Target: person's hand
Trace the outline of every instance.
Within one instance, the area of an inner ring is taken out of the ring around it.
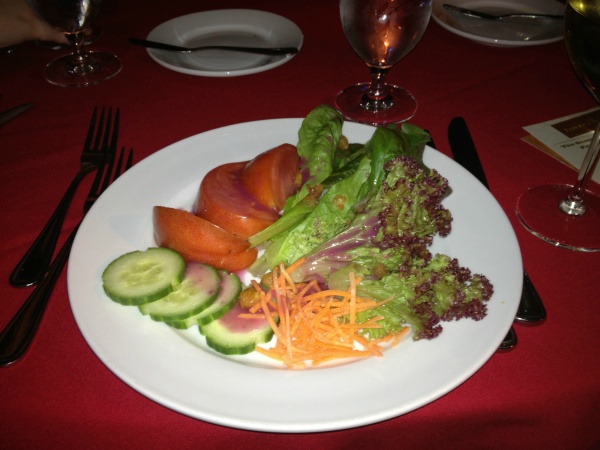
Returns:
[[[0,48],[7,47],[19,44],[23,42],[34,40],[51,41],[62,43],[67,43],[66,38],[62,32],[56,30],[46,23],[35,14],[27,4],[25,0],[0,0]]]

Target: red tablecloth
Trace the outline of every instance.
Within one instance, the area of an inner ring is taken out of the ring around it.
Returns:
[[[553,448],[570,449],[597,448],[600,444],[600,364],[597,326],[600,321],[598,270],[600,255],[573,252],[551,246],[527,233],[514,216],[516,197],[529,186],[551,182],[572,182],[575,172],[522,141],[522,127],[589,109],[595,104],[571,71],[562,42],[542,46],[502,48],[481,45],[447,32],[432,21],[422,41],[391,73],[391,80],[411,90],[420,104],[414,123],[431,131],[439,151],[450,154],[445,132],[452,116],[463,115],[469,124],[491,188],[515,228],[526,267],[549,312],[546,323],[533,327],[516,326],[520,344],[512,352],[495,354],[476,374],[444,397],[409,414],[377,424],[349,430],[311,434],[277,434],[243,431],[206,423],[178,414],[142,396],[110,372],[91,351],[75,324],[68,301],[65,271],[58,281],[35,340],[26,355],[11,367],[0,369],[0,445],[4,448],[314,448],[342,449],[359,448]],[[121,107],[121,144],[134,147],[136,162],[176,141],[216,127],[253,120],[305,116],[315,105],[332,102],[339,89],[367,78],[367,70],[348,45],[341,29],[336,0],[306,0],[302,2],[255,0],[152,2],[106,0],[96,26],[104,30],[94,47],[116,53],[125,65],[118,77],[94,87],[69,89],[52,86],[43,79],[43,66],[57,54],[34,43],[24,44],[10,54],[0,54],[0,111],[25,102],[35,102],[35,108],[0,129],[0,210],[4,212],[0,225],[0,326],[6,324],[31,291],[9,286],[8,274],[51,214],[78,165],[78,158],[91,111],[96,104]],[[236,78],[203,78],[169,71],[153,62],[144,49],[127,44],[128,36],[144,37],[153,27],[173,17],[203,10],[239,7],[266,10],[292,19],[304,32],[303,50],[289,63],[270,71]],[[81,217],[81,205],[92,177],[88,177],[77,194],[63,230],[62,241]]]

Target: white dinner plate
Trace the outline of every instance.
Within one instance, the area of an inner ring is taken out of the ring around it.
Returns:
[[[434,0],[432,14],[435,21],[450,32],[477,42],[490,45],[508,47],[541,45],[559,41],[564,37],[563,20],[514,18],[495,21],[470,17],[460,13],[447,10],[443,7],[445,3],[486,13],[497,14],[522,13],[537,13],[559,15],[564,14],[565,5],[554,0]]]
[[[158,403],[186,415],[212,423],[249,430],[280,432],[311,432],[349,428],[377,422],[410,412],[443,396],[474,374],[494,353],[511,326],[519,303],[522,281],[522,268],[519,246],[508,219],[489,191],[457,163],[431,148],[426,149],[425,162],[448,178],[453,192],[444,202],[454,215],[451,235],[434,240],[433,249],[459,259],[460,264],[487,276],[496,289],[489,303],[488,314],[481,322],[468,319],[444,324],[444,331],[434,340],[413,341],[409,339],[386,351],[383,357],[357,361],[332,367],[295,370],[283,369],[266,357],[256,354],[228,357],[212,352],[195,326],[185,331],[176,330],[141,315],[137,308],[114,303],[103,293],[101,275],[105,267],[114,259],[124,253],[153,246],[152,207],[158,205],[191,209],[202,177],[216,165],[248,159],[284,142],[295,144],[302,119],[279,119],[238,124],[206,132],[175,143],[141,161],[120,177],[98,200],[86,216],[75,239],[68,267],[68,290],[74,316],[83,336],[101,361],[128,385]],[[351,142],[366,142],[372,135],[374,127],[346,122],[344,132]]]
[[[298,26],[288,19],[269,12],[245,9],[223,9],[190,14],[172,19],[156,27],[148,34],[147,39],[164,43],[188,47],[207,45],[250,46],[257,47],[291,47],[302,48],[303,36]],[[272,69],[288,62],[295,55],[260,55],[240,52],[220,50],[210,50],[188,53],[180,53],[154,49],[147,49],[149,55],[159,64],[169,69],[186,74],[209,77],[227,77],[251,74]]]

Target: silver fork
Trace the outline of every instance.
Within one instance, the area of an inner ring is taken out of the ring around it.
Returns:
[[[457,12],[467,16],[482,19],[495,21],[507,18],[519,18],[542,19],[547,19],[560,20],[564,19],[564,15],[560,15],[539,13],[520,13],[498,14],[492,14],[464,8],[449,4],[444,4],[443,7],[448,10]]]
[[[102,149],[112,145],[116,145],[118,134],[120,110],[116,108],[114,123],[112,117],[112,109],[109,108],[105,124],[105,109],[102,108],[99,119],[97,118],[98,108],[95,108],[92,117],[86,138],[80,158],[80,169],[65,192],[59,204],[47,223],[12,272],[9,279],[12,285],[20,287],[30,286],[41,280],[48,269],[67,211],[78,186],[82,179],[102,163],[103,155]]]
[[[65,265],[68,258],[73,241],[81,223],[81,221],[74,229],[65,242],[51,265],[48,272],[15,315],[0,334],[0,366],[7,366],[15,362],[25,353],[35,334],[54,286]],[[113,167],[115,151],[115,146],[105,148],[103,161],[99,167],[92,186],[83,208],[85,214],[110,183],[117,179],[121,173],[124,160],[125,148],[121,149],[119,157],[113,175]],[[133,150],[130,149],[125,164],[125,171],[132,165]]]

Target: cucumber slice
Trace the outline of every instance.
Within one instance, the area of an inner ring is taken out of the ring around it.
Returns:
[[[244,311],[237,302],[233,308],[220,318],[200,327],[200,331],[206,338],[207,345],[220,353],[227,355],[241,355],[253,352],[257,344],[269,342],[274,333],[266,319],[247,319],[237,317]]]
[[[220,282],[220,277],[218,271],[212,267],[201,263],[191,262],[187,266],[184,279],[173,291],[165,297],[153,302],[140,305],[138,306],[143,315],[149,315],[153,320],[166,322],[177,321],[181,321],[199,313],[213,304],[219,292]]]
[[[184,259],[175,251],[165,248],[149,248],[145,251],[134,251],[123,255],[116,259],[107,266],[102,275],[103,288],[108,297],[118,303],[125,305],[138,305],[155,301],[168,295],[183,279],[186,266]]]
[[[194,325],[205,325],[221,317],[235,305],[242,288],[242,284],[239,278],[236,274],[229,273],[225,271],[220,271],[220,286],[219,293],[213,304],[198,314],[181,321],[171,321],[166,323],[170,326],[179,329],[186,329]]]

